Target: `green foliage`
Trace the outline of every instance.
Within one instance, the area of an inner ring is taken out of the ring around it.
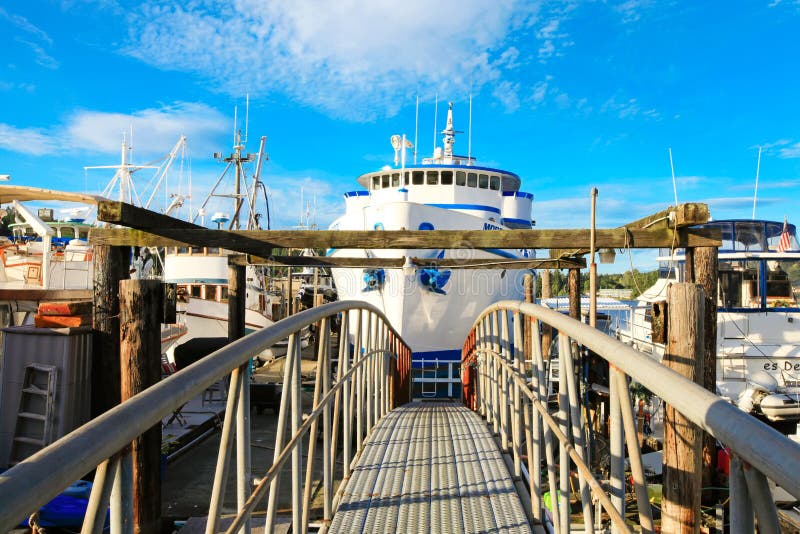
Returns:
[[[658,278],[658,271],[642,272],[635,270],[616,274],[598,274],[597,289],[632,289],[632,298],[635,298],[655,283]],[[566,271],[556,270],[550,270],[550,277],[551,293],[554,297],[568,294],[568,279]],[[589,293],[589,272],[581,272],[581,284],[583,293]],[[537,279],[537,294],[541,296],[541,275]],[[800,266],[798,266],[798,277],[800,277]]]

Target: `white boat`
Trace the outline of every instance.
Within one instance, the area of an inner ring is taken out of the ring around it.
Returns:
[[[330,257],[405,258],[403,268],[383,269],[334,268],[332,272],[339,299],[367,301],[382,310],[411,347],[413,364],[421,375],[416,378],[414,396],[451,397],[459,395],[461,347],[474,319],[487,306],[499,300],[523,298],[523,275],[531,271],[520,269],[450,269],[414,266],[413,259],[469,258],[493,261],[532,256],[532,251],[491,249],[443,250],[399,249],[356,250],[341,249],[327,251]],[[405,150],[409,145],[404,136],[394,136],[395,165],[361,175],[357,181],[364,189],[345,193],[346,213],[331,224],[330,230],[488,230],[531,229],[532,194],[519,191],[521,180],[516,174],[496,168],[476,166],[474,158],[454,155],[455,132],[451,102],[443,135],[444,148],[436,148],[432,158],[422,160],[422,164],[405,165]]]
[[[759,413],[772,420],[800,419],[800,303],[797,298],[800,287],[800,253],[794,224],[771,221],[742,219],[709,222],[702,227],[721,229],[723,243],[719,251],[719,270],[716,374],[718,393],[748,411]],[[664,353],[664,344],[653,343],[651,321],[652,303],[665,300],[668,283],[683,280],[685,257],[681,249],[671,254],[663,249],[659,257],[660,279],[639,297],[627,325],[618,331],[618,338],[661,360]]]

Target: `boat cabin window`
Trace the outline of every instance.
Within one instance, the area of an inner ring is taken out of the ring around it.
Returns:
[[[191,254],[194,255],[202,255],[203,253],[203,248],[198,246],[192,246],[191,249]]]
[[[461,186],[466,186],[466,173],[463,171],[457,171],[456,174],[456,185]]]
[[[60,230],[60,237],[65,238],[73,238],[77,237],[75,234],[75,229],[72,227],[61,227]]]
[[[190,288],[190,293],[191,297],[197,298],[201,298],[202,289],[202,285],[191,285]]]
[[[410,181],[410,172],[406,171],[404,175],[404,185],[409,185]]]
[[[375,190],[380,189],[380,176],[374,176],[372,179],[372,189]]]
[[[427,171],[427,179],[426,181],[427,185],[437,185],[438,183],[438,171]]]
[[[400,174],[398,173],[393,173],[391,176],[391,187],[399,187],[400,185]]]
[[[208,255],[219,255],[220,251],[221,250],[217,247],[208,247],[207,250]]]
[[[500,180],[499,176],[494,176],[494,175],[490,177],[490,189],[496,191],[500,190]]]
[[[227,302],[228,298],[228,287],[226,286],[220,286],[220,301],[223,302]]]
[[[761,304],[761,298],[760,261],[719,261],[719,288],[718,305],[725,308],[759,308]]]
[[[390,179],[389,175],[383,175],[381,178],[381,182],[382,188],[388,188],[390,183],[389,180]]]
[[[177,253],[180,254],[188,254],[189,252],[189,248],[187,247],[178,247],[177,249]]]
[[[470,187],[477,187],[477,180],[478,182],[477,174],[475,173],[470,172],[467,176],[467,185]]]
[[[412,184],[415,185],[422,185],[424,182],[424,171],[413,171],[412,176]]]
[[[483,189],[487,189],[489,184],[489,179],[488,175],[484,174],[479,174],[479,180],[478,182],[479,188]]]
[[[452,185],[453,183],[453,171],[442,171],[441,174],[441,184],[444,185]]]
[[[761,251],[766,250],[766,244],[764,240],[763,223],[754,221],[740,221],[735,224],[735,237],[736,241],[734,250],[741,251]]]

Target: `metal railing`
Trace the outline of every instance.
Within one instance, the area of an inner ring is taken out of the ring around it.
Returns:
[[[730,502],[731,532],[752,532],[755,512],[761,532],[779,532],[777,513],[769,491],[767,477],[800,499],[800,446],[782,434],[649,357],[583,323],[543,306],[505,300],[487,308],[475,322],[463,348],[462,381],[464,403],[483,416],[499,437],[501,448],[513,456],[513,476],[526,478],[530,489],[531,520],[540,524],[545,518],[545,492],[549,492],[551,522],[556,532],[570,532],[570,465],[577,469],[584,530],[593,533],[600,525],[599,511],[593,509],[592,494],[610,519],[613,532],[628,532],[624,510],[625,484],[623,437],[627,447],[642,532],[655,532],[628,383],[629,376],[671,405],[687,419],[731,449]],[[581,400],[574,365],[580,345],[609,362],[609,488],[605,488],[593,474],[588,457],[586,414]],[[557,333],[558,363],[557,409],[548,408],[547,363],[541,340],[540,325],[549,325]],[[547,467],[546,488],[541,466],[544,459]],[[530,322],[530,334],[523,334],[525,322]],[[523,443],[527,454],[527,465],[523,465]]]
[[[230,374],[230,383],[206,530],[217,533],[235,434],[237,505],[239,512],[226,532],[250,532],[249,519],[259,501],[267,496],[267,531],[271,531],[275,519],[281,468],[291,461],[292,520],[295,532],[306,532],[309,525],[313,464],[320,425],[323,437],[322,466],[323,530],[330,521],[341,495],[334,492],[334,478],[341,476],[340,492],[372,427],[393,407],[410,399],[410,349],[377,308],[364,302],[343,301],[327,304],[300,313],[240,339],[215,352],[98,417],[0,475],[0,532],[10,529],[79,478],[97,468],[82,532],[102,532],[109,503],[111,508],[111,533],[133,532],[133,514],[130,445],[132,441],[220,379]],[[283,377],[283,397],[279,412],[273,465],[252,490],[249,451],[249,362],[252,357],[287,337],[289,341]],[[302,408],[300,367],[301,355],[300,330],[312,324],[318,325],[319,340],[313,405]],[[335,381],[330,322],[341,313]],[[301,479],[303,438],[310,433],[304,483]],[[341,436],[342,468],[336,473],[336,458]],[[289,418],[291,436],[285,432]]]

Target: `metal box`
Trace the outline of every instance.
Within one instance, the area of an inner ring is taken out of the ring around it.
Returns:
[[[0,356],[0,467],[8,466],[26,366],[32,363],[55,366],[56,375],[52,421],[52,436],[53,442],[88,421],[91,415],[91,377],[92,331],[90,327],[68,328],[39,328],[23,326],[2,328],[2,352]]]

